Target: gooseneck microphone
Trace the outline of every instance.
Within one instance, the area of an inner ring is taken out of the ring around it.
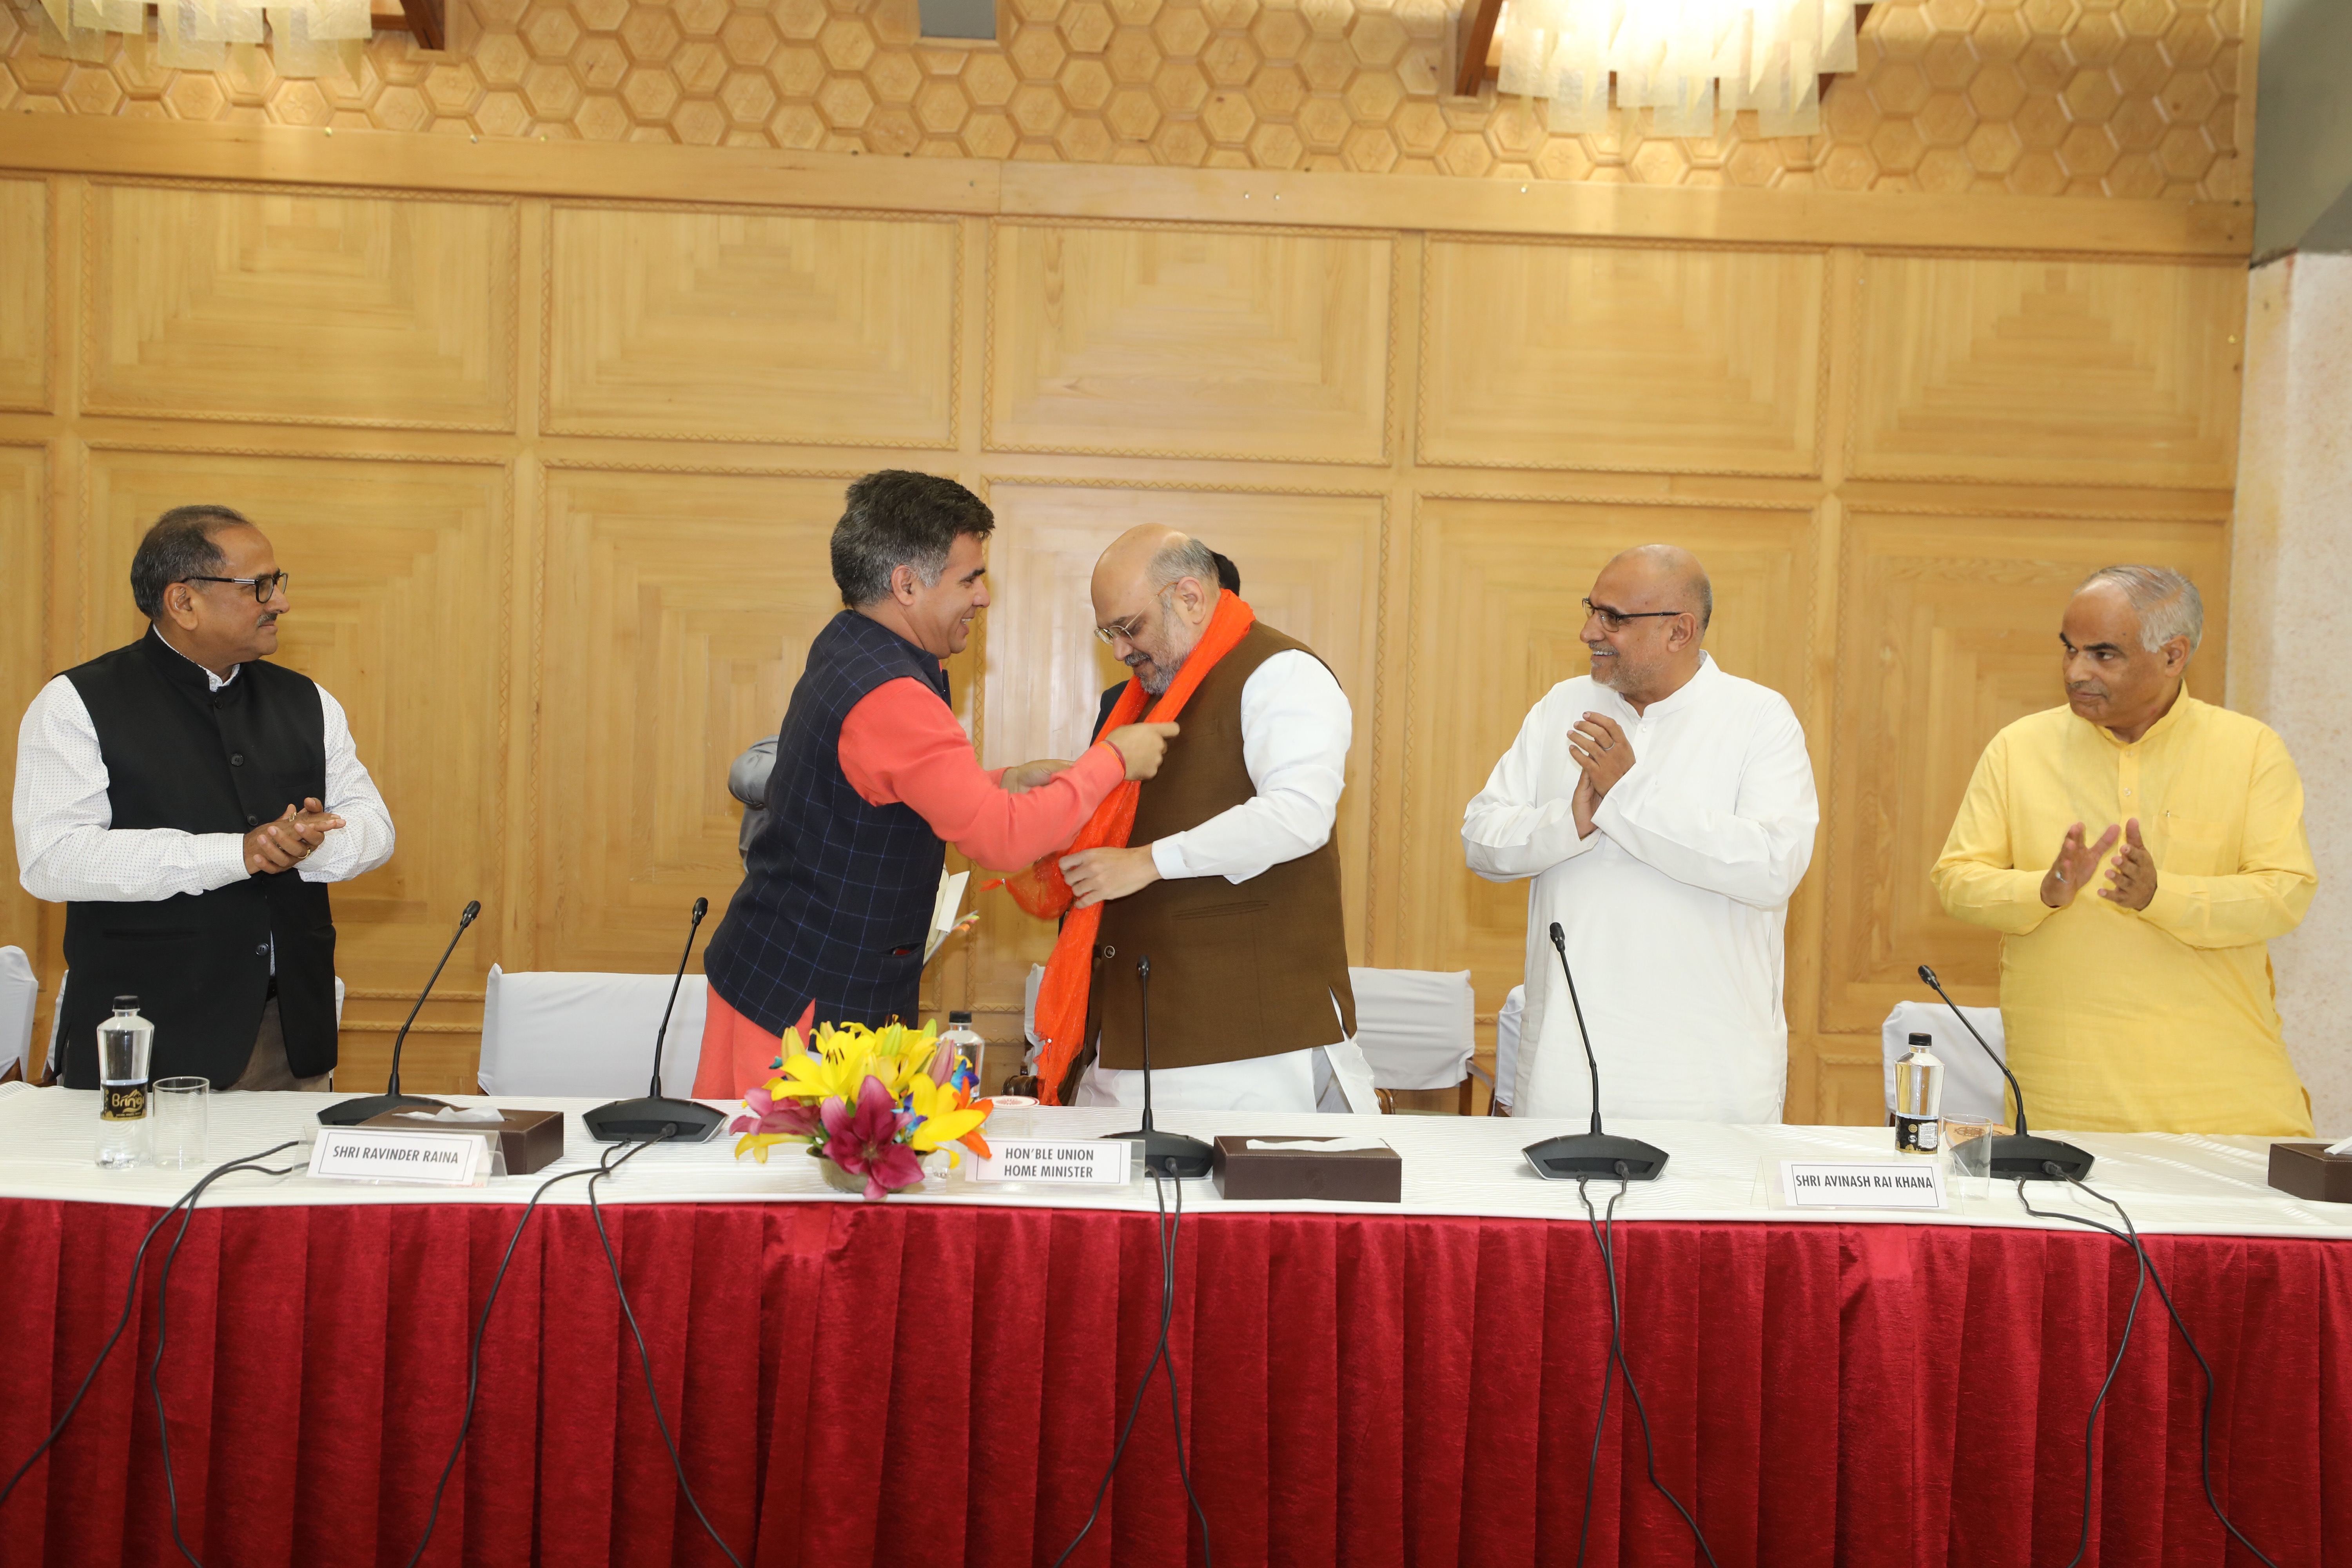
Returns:
[[[608,1142],[700,1142],[717,1133],[729,1113],[695,1101],[662,1096],[661,1071],[664,1040],[698,926],[707,914],[709,900],[698,896],[691,908],[689,931],[656,1037],[653,1075],[646,1097],[613,1101],[584,1113],[583,1120],[593,1138]]]
[[[2017,1110],[2017,1132],[1991,1136],[1989,1173],[1996,1179],[2057,1180],[2079,1181],[2087,1176],[2093,1165],[2093,1156],[2080,1147],[2065,1142],[2030,1135],[2025,1098],[2016,1077],[1944,990],[1931,967],[1924,963],[1916,970],[1919,977],[1935,991],[2001,1072],[2015,1100]]]
[[[1134,1131],[1111,1135],[1117,1139],[1141,1141],[1146,1172],[1185,1179],[1203,1179],[1212,1173],[1212,1150],[1208,1144],[1195,1138],[1156,1130],[1153,1118],[1149,1018],[1149,985],[1151,962],[1147,954],[1137,963],[1141,1001],[1140,1033],[1144,1099],[1140,1127]]]
[[[1550,923],[1549,934],[1558,954],[1588,1062],[1592,1093],[1590,1132],[1582,1134],[1561,1135],[1529,1145],[1522,1151],[1538,1175],[1548,1179],[1619,1178],[1628,1181],[1657,1180],[1667,1163],[1668,1153],[1644,1142],[1603,1133],[1598,1067],[1567,958],[1563,928],[1557,921]]]
[[[318,1113],[319,1123],[329,1126],[355,1126],[384,1112],[405,1109],[446,1110],[446,1101],[403,1094],[400,1086],[400,1066],[404,1043],[425,1001],[462,936],[481,910],[478,900],[467,902],[460,916],[455,934],[394,1040],[386,1093],[343,1100]]]

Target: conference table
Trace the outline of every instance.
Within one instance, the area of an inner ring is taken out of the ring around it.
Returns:
[[[1051,1564],[1085,1521],[1161,1327],[1161,1221],[1153,1185],[1009,1188],[949,1181],[876,1205],[832,1192],[797,1148],[740,1163],[728,1141],[648,1147],[596,1185],[613,1265],[578,1180],[555,1185],[527,1222],[483,1333],[471,1426],[424,1560],[436,1564],[723,1564],[675,1479],[648,1377],[700,1512],[743,1564]],[[1642,1429],[1618,1380],[1596,1459],[1593,1431],[1612,1323],[1599,1252],[1577,1184],[1538,1180],[1518,1149],[1566,1124],[1478,1118],[1170,1117],[1190,1133],[1378,1135],[1402,1156],[1402,1204],[1224,1202],[1206,1182],[1184,1184],[1169,1333],[1191,1479],[1210,1538],[1187,1505],[1164,1377],[1150,1388],[1076,1563],[1325,1564],[1650,1564],[1703,1560],[1646,1469]],[[1891,1158],[1885,1129],[1615,1124],[1671,1152],[1663,1180],[1588,1194],[1615,1213],[1626,1362],[1637,1375],[1661,1480],[1697,1514],[1717,1564],[2065,1563],[2083,1521],[2084,1423],[2124,1327],[2138,1263],[2110,1236],[2025,1214],[2013,1186],[1956,1184],[1943,1213],[1790,1208],[1779,1163]],[[207,1190],[156,1297],[173,1221],[149,1250],[127,1330],[59,1439],[0,1511],[0,1565],[177,1563],[159,1435],[161,1395],[181,1538],[207,1567],[407,1563],[467,1407],[469,1335],[531,1191],[598,1156],[572,1100],[499,1100],[570,1113],[562,1163],[454,1190],[233,1173]],[[2240,1527],[2279,1565],[2352,1563],[2352,1212],[2271,1191],[2262,1139],[2087,1134],[2095,1185],[2127,1208],[2213,1371],[2211,1484]],[[94,1168],[95,1094],[11,1084],[0,1091],[0,1473],[14,1470],[64,1410],[121,1313],[139,1239],[195,1173]],[[2086,1563],[2252,1563],[2208,1509],[2200,1476],[2201,1375],[2149,1289],[2099,1425]],[[207,1152],[218,1163],[314,1132],[324,1095],[215,1096]],[[1115,1131],[1121,1112],[1038,1110],[1036,1134],[1079,1139]],[[2037,1183],[2036,1207],[2113,1220],[2084,1194]],[[609,1272],[616,1265],[646,1346],[642,1362]]]

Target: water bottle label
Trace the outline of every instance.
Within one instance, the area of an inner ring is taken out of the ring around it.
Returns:
[[[143,1084],[105,1086],[102,1090],[101,1117],[105,1121],[122,1121],[143,1120],[147,1112],[146,1089]]]
[[[1897,1113],[1896,1121],[1896,1144],[1898,1149],[1908,1151],[1932,1152],[1937,1147],[1939,1122],[1934,1118],[1913,1118]]]

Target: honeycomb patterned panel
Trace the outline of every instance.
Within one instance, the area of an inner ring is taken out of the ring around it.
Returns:
[[[912,0],[452,0],[452,48],[426,54],[402,33],[376,36],[356,79],[278,79],[264,50],[241,73],[163,70],[142,40],[110,37],[103,66],[44,56],[29,0],[10,0],[0,14],[0,110],[110,114],[514,137],[633,140],[909,155],[1806,189],[2245,199],[2248,166],[2235,138],[2244,0],[1878,0],[1863,28],[1859,70],[1831,84],[1819,135],[1766,139],[1748,113],[1727,118],[1712,139],[1649,136],[1643,111],[1614,111],[1606,132],[1552,134],[1540,102],[1442,97],[1448,0],[1007,0],[1002,48],[924,45]]]

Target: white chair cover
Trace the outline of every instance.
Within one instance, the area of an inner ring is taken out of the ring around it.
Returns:
[[[28,958],[19,946],[0,946],[0,1060],[15,1059],[26,1081],[37,1081],[40,1074],[34,1049],[33,1038],[38,988],[37,980]]]
[[[1350,979],[1356,1004],[1356,1042],[1370,1065],[1374,1084],[1382,1089],[1401,1090],[1451,1089],[1460,1085],[1475,1046],[1475,1000],[1468,973],[1350,968]]]
[[[1923,1032],[1933,1037],[1933,1052],[1946,1068],[1940,1108],[1945,1115],[1982,1116],[1997,1123],[2006,1123],[2005,1081],[2000,1072],[1942,1002],[1899,1002],[1882,1026],[1882,1049],[1885,1102],[1890,1113],[1895,1104],[1895,1064],[1908,1049],[1907,1036]],[[1961,1010],[1990,1047],[2005,1060],[2005,1036],[1999,1008],[1968,1007]]]
[[[1497,1016],[1495,1099],[1507,1108],[1513,1103],[1526,995],[1524,984],[1512,988]]]
[[[652,1073],[656,1037],[674,978],[669,974],[549,972],[505,973],[495,964],[487,976],[478,1079],[483,1094],[586,1096],[616,1099],[644,1095]],[[663,1091],[671,1097],[690,1098],[700,1051],[708,994],[705,978],[689,973],[680,987],[663,1047]]]

